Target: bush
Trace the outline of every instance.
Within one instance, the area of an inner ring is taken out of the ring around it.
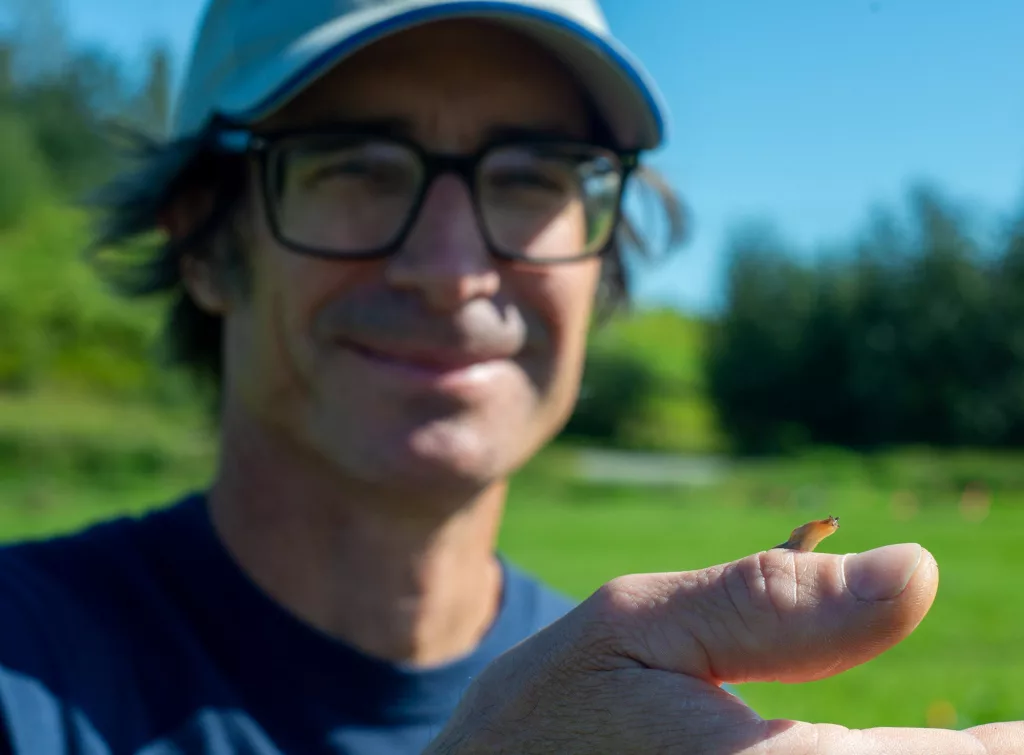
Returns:
[[[0,269],[0,313],[5,327],[0,328],[0,391],[67,390],[111,398],[142,400],[173,395],[172,385],[183,378],[163,372],[155,350],[161,321],[160,301],[134,302],[115,298],[103,287],[80,255],[86,243],[86,217],[71,209],[42,204],[32,209],[20,227],[1,236],[5,262]]]
[[[567,426],[564,437],[600,445],[636,450],[695,453],[720,451],[724,446],[714,409],[708,401],[703,372],[705,329],[704,322],[671,310],[649,310],[621,317],[598,330],[592,335],[579,403]]]
[[[32,133],[27,124],[15,114],[0,111],[0,199],[0,231],[9,230],[25,219],[30,209],[40,203],[46,194],[49,177],[45,160],[37,147]]]

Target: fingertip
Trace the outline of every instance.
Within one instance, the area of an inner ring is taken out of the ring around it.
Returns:
[[[843,560],[843,573],[847,587],[854,596],[863,601],[872,602],[894,599],[904,592],[924,559],[925,550],[918,543],[905,543],[883,546],[872,550],[847,556]]]

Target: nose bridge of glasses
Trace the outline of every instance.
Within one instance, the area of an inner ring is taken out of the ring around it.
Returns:
[[[418,157],[421,162],[421,201],[418,208],[418,215],[423,215],[427,202],[441,181],[443,186],[450,180],[453,185],[460,182],[471,211],[476,200],[477,183],[475,172],[480,158],[475,154],[429,152],[422,149]],[[420,222],[417,216],[416,223]]]
[[[408,233],[387,265],[387,277],[392,285],[418,289],[433,306],[443,308],[457,307],[473,296],[492,296],[499,288],[499,274],[486,246],[475,210],[472,205],[469,187],[456,175],[444,170],[434,175],[425,188],[418,212]]]
[[[437,169],[428,172],[424,179],[423,197],[404,245],[403,256],[430,260],[430,265],[439,270],[443,269],[458,275],[474,272],[491,265],[478,215],[473,203],[473,178],[466,173],[472,170],[472,163],[462,156],[445,158],[444,163],[436,162]]]

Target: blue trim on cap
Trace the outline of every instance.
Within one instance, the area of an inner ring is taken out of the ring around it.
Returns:
[[[490,12],[498,11],[540,20],[569,31],[595,45],[625,73],[645,100],[649,110],[654,116],[659,146],[665,139],[665,112],[657,95],[643,78],[638,67],[613,46],[587,28],[557,13],[516,3],[481,0],[476,2],[440,3],[403,12],[385,19],[341,40],[323,52],[290,77],[280,86],[244,112],[243,119],[255,118],[273,108],[275,102],[287,99],[292,91],[314,72],[345,53],[348,49],[359,46],[413,23],[448,16],[452,10],[469,13],[481,11]]]

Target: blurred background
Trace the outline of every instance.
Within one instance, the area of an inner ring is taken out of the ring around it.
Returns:
[[[819,549],[843,553],[909,540],[925,544],[941,563],[942,582],[934,608],[916,633],[892,651],[844,675],[808,685],[745,685],[738,691],[763,714],[850,725],[955,726],[1024,717],[1024,294],[1024,60],[1019,52],[1024,6],[1019,0],[731,0],[719,2],[603,0],[611,25],[641,56],[662,88],[673,115],[669,143],[651,161],[684,197],[691,215],[688,244],[669,259],[634,266],[636,306],[594,334],[581,402],[563,436],[515,480],[502,547],[514,560],[579,598],[620,573],[699,568],[780,543],[799,524],[834,513],[843,527]],[[112,120],[161,135],[202,3],[196,0],[0,0],[0,540],[50,536],[103,519],[162,506],[207,480],[214,462],[213,435],[194,387],[160,363],[161,300],[123,303],[103,289],[81,258],[91,220],[75,201],[118,167],[119,158],[103,127]],[[659,219],[640,213],[637,221],[657,237]]]

